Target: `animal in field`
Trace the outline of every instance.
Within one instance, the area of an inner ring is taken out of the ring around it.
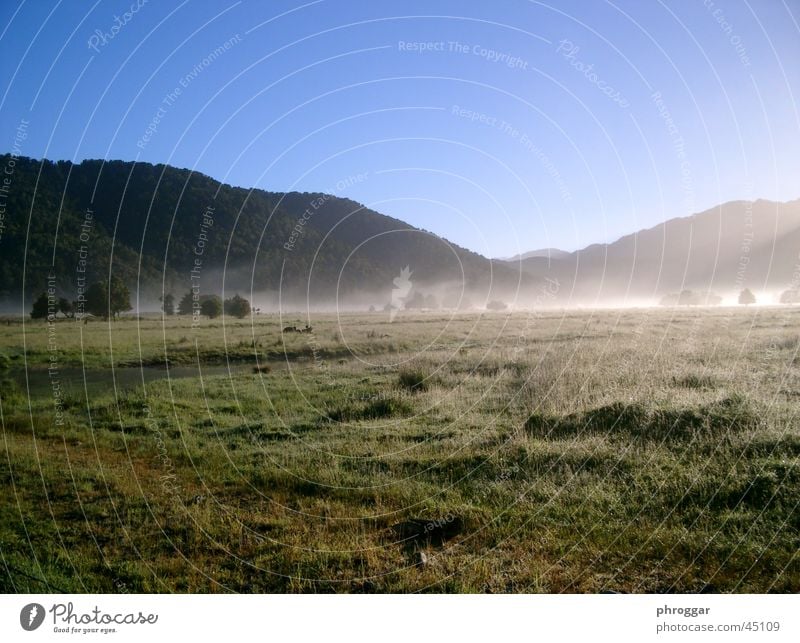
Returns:
[[[298,332],[306,333],[310,333],[313,332],[313,328],[307,324],[306,324],[305,328],[299,330]]]
[[[295,326],[288,326],[284,328],[282,332],[285,333],[298,332],[302,332]]]

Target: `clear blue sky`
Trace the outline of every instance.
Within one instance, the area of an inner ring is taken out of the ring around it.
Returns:
[[[2,61],[2,150],[11,150],[20,121],[29,121],[27,140],[19,141],[22,155],[60,159],[107,158],[167,163],[196,170],[231,184],[273,190],[327,191],[347,196],[489,256],[504,256],[539,247],[579,248],[738,198],[794,199],[800,196],[800,4],[797,0],[735,1],[731,0],[576,2],[371,1],[133,0],[17,3],[7,0],[0,5]]]

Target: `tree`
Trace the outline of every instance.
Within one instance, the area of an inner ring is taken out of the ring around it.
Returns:
[[[104,318],[117,317],[120,313],[131,309],[129,289],[119,277],[112,276],[108,283],[104,281],[99,281],[90,285],[86,292],[85,300],[85,311],[95,316],[99,316]]]
[[[503,302],[499,300],[491,300],[486,306],[487,310],[499,311],[507,309],[507,305]]]
[[[226,314],[231,315],[240,319],[250,314],[251,308],[248,300],[236,294],[232,297],[225,300],[224,310]]]
[[[120,312],[131,310],[130,297],[130,293],[126,284],[118,276],[112,276],[109,285],[110,296],[109,301],[109,309],[111,314],[116,318]]]
[[[43,292],[34,302],[30,313],[31,319],[45,319],[48,315],[48,299],[47,294]]]
[[[85,294],[85,311],[92,315],[106,318],[109,316],[108,311],[108,296],[105,282],[99,281],[90,285]]]
[[[747,305],[756,303],[756,298],[752,292],[747,288],[743,289],[738,298],[738,303],[740,304]]]
[[[437,299],[434,295],[429,293],[430,294],[425,295],[424,300],[424,307],[427,309],[435,310],[439,308],[439,304]]]
[[[184,294],[179,303],[178,308],[178,314],[183,315],[192,315],[193,311],[193,294],[191,290]]]
[[[785,304],[793,304],[800,303],[800,291],[796,289],[789,289],[782,292],[780,296],[780,303]]]
[[[222,301],[218,295],[209,295],[201,297],[200,313],[211,319],[218,317],[223,311],[223,306]]]
[[[174,296],[170,293],[164,295],[160,299],[162,302],[162,310],[166,316],[173,316],[175,313]]]
[[[74,311],[73,304],[66,297],[61,297],[58,302],[58,310],[67,317],[74,317]]]

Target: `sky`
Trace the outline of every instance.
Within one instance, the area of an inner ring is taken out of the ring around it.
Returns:
[[[145,0],[47,2],[0,2],[1,150],[50,160],[117,159],[169,164],[198,171],[229,184],[278,191],[320,191],[345,196],[488,256],[503,257],[548,246],[572,251],[737,199],[791,200],[800,197],[800,8],[799,0],[562,1],[499,0],[495,2],[362,0],[275,1]]]

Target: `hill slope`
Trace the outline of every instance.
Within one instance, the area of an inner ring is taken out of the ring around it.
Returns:
[[[52,273],[60,295],[73,298],[80,280],[92,281],[113,274],[121,276],[151,309],[162,290],[179,296],[194,284],[203,293],[256,293],[261,303],[289,303],[313,305],[387,303],[400,273],[408,265],[414,289],[452,300],[462,294],[478,306],[495,297],[520,305],[618,303],[624,300],[651,303],[666,293],[689,289],[727,294],[745,288],[780,291],[800,283],[800,202],[731,202],[690,217],[678,218],[607,244],[594,244],[576,252],[536,251],[508,261],[491,260],[410,225],[367,208],[351,200],[320,193],[280,193],[231,187],[201,174],[163,165],[115,161],[55,162],[18,158],[0,206],[5,205],[0,238],[0,299],[17,303],[23,290],[28,301],[45,288]],[[8,165],[12,158],[5,154],[0,162]]]
[[[466,283],[469,289],[487,289],[493,278],[495,287],[515,288],[520,272],[508,266],[493,266],[490,260],[391,217],[384,216],[350,200],[317,193],[277,193],[231,187],[198,173],[167,166],[117,161],[56,162],[19,158],[16,163],[0,246],[0,296],[13,299],[24,289],[28,296],[43,290],[51,270],[58,276],[58,290],[69,297],[84,273],[90,281],[108,275],[109,270],[125,279],[144,298],[157,296],[163,289],[179,294],[189,288],[193,276],[203,292],[216,292],[242,290],[299,298],[309,293],[315,300],[332,301],[368,291],[388,301],[396,275],[406,266],[410,266],[415,286],[446,282]]]
[[[562,285],[561,298],[590,302],[594,300],[650,299],[685,289],[734,293],[746,287],[756,290],[778,291],[797,286],[800,281],[800,200],[783,203],[759,200],[754,202],[733,201],[692,216],[672,219],[651,228],[627,235],[610,244],[595,244],[564,256],[530,257],[512,263],[534,277],[558,279]]]

